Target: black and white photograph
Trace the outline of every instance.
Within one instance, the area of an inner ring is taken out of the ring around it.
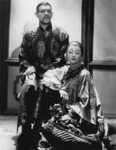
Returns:
[[[0,74],[0,149],[3,150],[116,150],[116,66],[116,9],[116,0],[0,0]]]

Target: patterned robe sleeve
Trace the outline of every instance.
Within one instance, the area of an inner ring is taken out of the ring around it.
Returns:
[[[69,35],[64,29],[60,28],[54,27],[56,29],[53,30],[54,34],[57,38],[58,40],[59,38],[60,46],[59,51],[55,59],[57,61],[53,64],[56,65],[56,67],[61,66],[65,64],[65,59],[64,55],[66,52],[67,46],[69,43]]]
[[[88,72],[84,74],[81,77],[79,88],[79,92],[78,96],[79,96],[81,100],[80,104],[81,102],[82,111],[83,109],[83,114],[86,119],[87,120],[91,122],[91,123],[98,124],[98,125],[103,123],[104,122],[104,118],[102,112],[102,108],[101,104],[96,88],[95,88],[91,74]]]
[[[19,58],[19,62],[20,72],[22,76],[23,74],[27,69],[28,68],[32,66],[32,59],[30,51],[31,45],[31,37],[29,33],[26,33],[23,38],[23,39],[22,43],[20,47]]]

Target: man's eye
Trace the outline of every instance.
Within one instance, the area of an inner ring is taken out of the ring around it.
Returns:
[[[41,10],[38,12],[42,13],[45,13],[45,10]]]
[[[51,13],[51,10],[41,10],[38,12],[43,13],[47,12],[48,14]]]
[[[51,13],[51,10],[47,10],[48,13]]]

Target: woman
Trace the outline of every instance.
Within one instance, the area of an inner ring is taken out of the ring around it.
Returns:
[[[45,76],[44,77],[46,78],[43,78],[42,82],[45,86],[43,92],[44,90],[43,95],[40,101],[41,106],[43,105],[45,107],[41,107],[44,112],[40,114],[47,114],[48,111],[45,111],[51,104],[52,108],[51,118],[48,121],[43,128],[44,128],[43,133],[44,135],[50,143],[59,149],[59,144],[61,149],[67,149],[72,147],[72,144],[75,148],[75,144],[73,145],[73,141],[69,140],[68,136],[64,132],[62,138],[62,132],[57,128],[61,127],[68,132],[75,134],[82,137],[82,139],[80,140],[85,140],[86,145],[84,145],[84,141],[83,141],[81,147],[83,145],[86,146],[81,148],[86,148],[87,144],[86,142],[88,141],[88,149],[92,148],[92,150],[97,148],[97,150],[102,148],[102,143],[101,141],[104,135],[104,118],[102,114],[102,112],[101,103],[94,85],[92,77],[90,73],[85,67],[82,60],[83,54],[83,50],[82,46],[79,42],[75,41],[72,42],[70,42],[67,49],[66,56],[68,67],[64,66],[58,69],[59,70],[64,73],[64,78],[62,73],[62,75],[63,79],[58,77],[61,77],[57,75],[57,68],[55,71],[51,70],[45,73],[49,76]],[[58,81],[61,81],[62,85],[58,86],[57,82],[53,82],[56,80],[50,80],[52,79],[52,75],[58,79]],[[89,143],[93,142],[94,143],[91,148],[90,144]],[[58,131],[59,131],[59,133],[55,132],[54,128]],[[63,144],[63,139],[64,141],[65,144]],[[97,146],[96,148],[96,144],[97,142]],[[66,139],[65,134],[67,137]],[[56,89],[54,88],[57,87]],[[57,93],[59,92],[60,94]]]

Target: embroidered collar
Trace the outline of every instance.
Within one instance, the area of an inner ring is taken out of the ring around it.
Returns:
[[[69,78],[73,78],[81,72],[81,70],[85,67],[83,62],[82,64],[81,62],[81,64],[76,66],[76,65],[72,67],[69,67],[69,69],[65,77],[65,81],[71,79]]]

